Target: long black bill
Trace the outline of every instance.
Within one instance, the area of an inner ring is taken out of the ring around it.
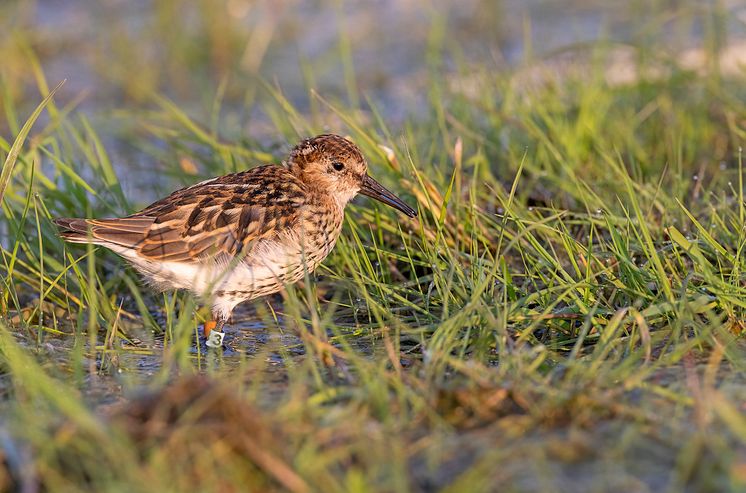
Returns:
[[[388,190],[371,177],[366,174],[361,188],[360,193],[375,199],[385,204],[397,209],[410,217],[417,217],[417,212]]]

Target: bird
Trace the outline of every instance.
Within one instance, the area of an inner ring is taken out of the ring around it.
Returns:
[[[237,304],[278,292],[314,271],[333,249],[342,229],[345,207],[359,192],[397,209],[410,218],[416,217],[418,212],[369,176],[367,162],[358,146],[346,138],[336,134],[325,134],[303,140],[292,148],[286,160],[206,180],[179,190],[126,217],[96,219],[74,218],[54,218],[61,238],[72,243],[88,243],[109,248],[127,261],[158,291],[187,290],[210,306],[212,319],[203,326],[208,347],[222,346],[224,328]]]

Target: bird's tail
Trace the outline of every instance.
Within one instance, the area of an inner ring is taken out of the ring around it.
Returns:
[[[54,224],[59,227],[59,236],[66,241],[74,243],[97,243],[96,239],[93,235],[88,223],[88,219],[74,218],[58,218],[53,220]]]
[[[76,243],[89,243],[111,247],[115,245],[127,248],[132,248],[142,241],[144,234],[153,222],[153,218],[139,218],[130,217],[126,218],[102,219],[58,218],[53,220],[54,224],[58,226],[60,237],[69,242]]]

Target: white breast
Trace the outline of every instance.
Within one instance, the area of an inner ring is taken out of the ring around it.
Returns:
[[[246,258],[239,258],[218,260],[210,259],[203,262],[152,262],[144,259],[129,249],[111,247],[129,261],[156,287],[163,290],[178,289],[186,289],[204,300],[213,300],[214,307],[229,315],[237,303],[279,291],[285,285],[294,283],[304,276],[306,271],[311,272],[323,258],[308,258],[308,262],[297,237],[288,235],[275,241],[263,241],[255,246]]]

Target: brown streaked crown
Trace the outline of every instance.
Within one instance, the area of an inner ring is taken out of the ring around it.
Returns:
[[[292,149],[287,165],[290,171],[308,186],[324,193],[333,195],[341,205],[345,204],[355,196],[362,187],[367,173],[367,164],[359,148],[352,142],[338,135],[324,134],[313,138],[304,140]]]
[[[343,137],[333,134],[323,134],[312,138],[305,139],[298,144],[291,150],[289,158],[289,164],[291,168],[305,169],[308,164],[325,160],[331,157],[335,157],[345,160],[353,160],[358,162],[365,163],[365,160],[359,148],[352,142]]]

